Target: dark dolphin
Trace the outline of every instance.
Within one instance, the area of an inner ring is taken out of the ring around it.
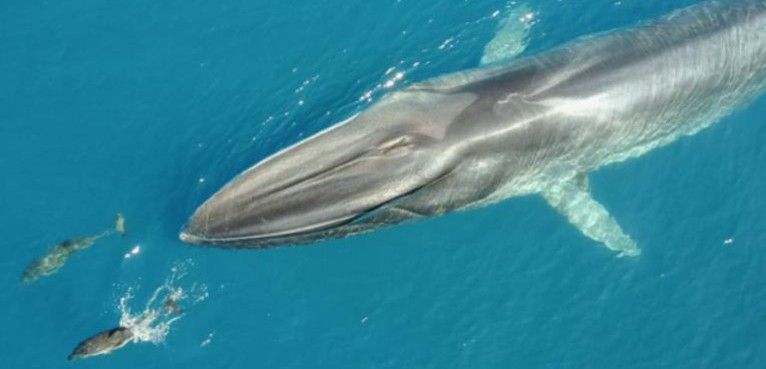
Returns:
[[[134,338],[134,334],[130,329],[123,327],[118,327],[101,332],[79,343],[72,353],[68,356],[68,360],[72,361],[76,359],[85,358],[100,355],[108,354],[115,350],[121,348],[127,344]]]

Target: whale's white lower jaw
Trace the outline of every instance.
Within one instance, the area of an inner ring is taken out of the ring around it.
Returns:
[[[346,219],[341,219],[336,222],[325,224],[321,227],[307,228],[290,232],[267,234],[256,234],[244,236],[235,236],[229,237],[196,233],[194,228],[190,229],[188,225],[181,230],[178,237],[182,242],[195,245],[231,249],[257,249],[288,246],[295,246],[350,237],[370,232],[380,228],[402,223],[423,217],[424,215],[402,210],[397,207],[385,207],[379,212],[373,211]]]
[[[182,232],[179,233],[179,238],[183,243],[197,244],[201,243],[205,241],[205,239],[188,233],[182,231]]]
[[[342,238],[363,232],[364,231],[350,232],[334,232],[331,230],[322,231],[303,234],[299,234],[280,237],[260,238],[256,237],[252,238],[207,238],[183,232],[179,233],[179,238],[182,242],[194,245],[220,248],[235,249],[255,249],[268,248],[282,246],[294,246],[334,239]]]
[[[344,225],[357,216],[355,215],[333,219],[301,228],[292,229],[288,231],[278,232],[266,234],[256,234],[240,236],[218,236],[214,235],[210,236],[202,234],[195,234],[193,228],[188,225],[179,233],[179,239],[183,242],[193,244],[235,244],[256,246],[295,243],[299,240],[311,238],[312,235],[321,234],[332,231],[333,227]]]

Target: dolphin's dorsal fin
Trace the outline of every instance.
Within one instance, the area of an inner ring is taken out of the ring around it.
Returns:
[[[513,59],[524,52],[527,46],[529,38],[529,34],[534,21],[534,12],[524,3],[517,3],[513,2],[506,7],[504,16],[500,21],[495,35],[490,42],[485,45],[484,53],[481,59],[480,65],[494,64],[499,63]]]
[[[568,219],[570,223],[576,227],[586,236],[601,243],[609,249],[618,252],[618,256],[637,256],[641,253],[636,244],[622,229],[618,223],[614,220],[605,207],[593,199],[588,188],[587,176],[582,173],[572,178],[556,183],[541,193],[549,204]]]

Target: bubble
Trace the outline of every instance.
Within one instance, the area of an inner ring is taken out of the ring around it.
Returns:
[[[192,266],[192,262],[188,260],[172,267],[170,276],[157,288],[153,292],[141,311],[134,313],[130,306],[134,296],[133,288],[129,288],[127,292],[120,298],[118,307],[120,312],[120,326],[130,329],[134,336],[133,342],[149,342],[155,344],[163,343],[173,324],[184,316],[183,312],[171,307],[170,303],[176,306],[187,299],[191,302],[186,306],[193,306],[207,299],[209,295],[206,284],[194,283],[184,288],[182,281],[188,273],[188,269]],[[137,245],[133,250],[141,250]]]

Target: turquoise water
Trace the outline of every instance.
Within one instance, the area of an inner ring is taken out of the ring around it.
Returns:
[[[81,339],[119,324],[121,298],[128,296],[132,312],[140,312],[153,292],[180,267],[189,273],[174,285],[190,293],[184,313],[160,344],[136,343],[110,355],[72,363],[81,368],[511,368],[766,368],[766,233],[765,98],[708,129],[637,159],[596,172],[589,178],[592,189],[643,249],[637,259],[620,259],[580,234],[537,197],[515,199],[487,208],[310,246],[252,251],[230,251],[191,247],[177,240],[177,232],[195,207],[236,174],[266,156],[361,109],[387,89],[379,87],[401,71],[400,85],[476,65],[498,22],[491,14],[506,7],[504,1],[224,1],[115,2],[83,0],[75,2],[27,1],[0,4],[0,196],[0,225],[4,255],[0,262],[0,356],[3,368],[51,368],[67,366],[66,357]],[[542,1],[529,3],[536,15],[527,54],[539,52],[583,34],[628,26],[695,1]],[[100,232],[111,225],[118,210],[126,214],[127,237],[112,236],[73,256],[60,272],[29,285],[18,282],[26,266],[62,239]]]

